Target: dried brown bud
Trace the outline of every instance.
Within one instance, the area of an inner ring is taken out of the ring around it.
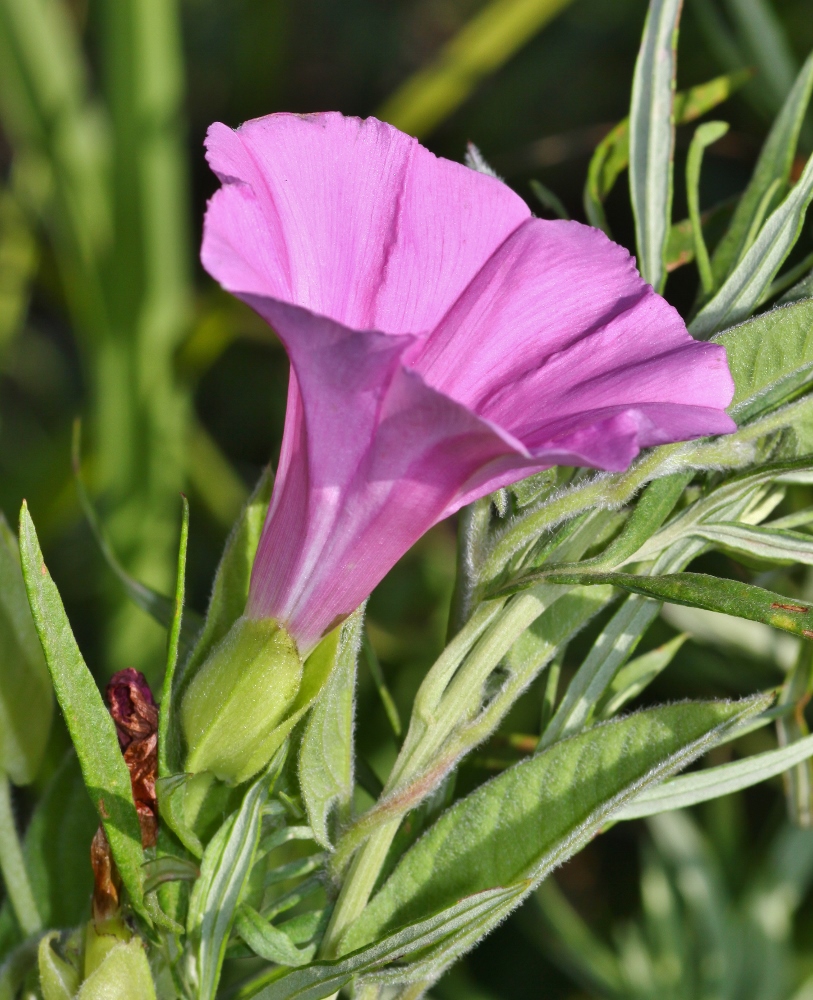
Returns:
[[[119,894],[120,880],[112,858],[109,844],[103,828],[100,824],[91,844],[91,863],[94,875],[93,916],[94,921],[101,922],[107,920],[116,913],[119,907]]]
[[[146,848],[156,844],[158,826],[155,784],[157,775],[157,740],[158,710],[145,677],[132,667],[115,673],[107,687],[106,694],[111,715],[115,723],[120,746],[130,773],[133,796],[141,825],[142,845]]]

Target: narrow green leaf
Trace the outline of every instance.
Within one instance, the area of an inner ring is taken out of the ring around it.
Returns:
[[[542,206],[550,211],[559,219],[569,220],[570,216],[560,198],[551,190],[536,179],[532,179],[529,184],[535,196]]]
[[[362,640],[362,647],[364,658],[369,670],[391,727],[396,738],[400,738],[402,734],[402,725],[398,710],[391,693],[386,683],[376,652],[365,630]]]
[[[777,117],[766,140],[748,186],[739,201],[730,225],[714,252],[712,266],[715,287],[719,287],[731,272],[742,254],[756,212],[767,191],[777,179],[785,187],[789,178],[806,110],[813,87],[813,55],[804,65],[787,97],[780,113]]]
[[[551,571],[544,575],[547,581],[567,585],[610,584],[628,592],[667,602],[701,608],[763,623],[805,638],[813,638],[813,607],[808,603],[741,582],[703,574],[686,572],[654,576],[643,576],[621,573],[587,573]]]
[[[301,744],[299,759],[300,787],[314,837],[323,847],[330,847],[328,821],[332,809],[337,806],[341,816],[347,811],[353,794],[353,731],[357,660],[364,627],[362,608],[351,616],[342,626],[334,666],[310,716]]]
[[[804,715],[804,708],[813,693],[813,644],[807,642],[800,644],[795,663],[785,679],[779,698],[779,707],[794,707],[776,721],[777,735],[780,748],[799,742],[809,735],[810,730]],[[806,828],[813,826],[813,768],[808,760],[800,763],[784,775],[786,802],[790,821],[799,827]]]
[[[86,787],[102,821],[116,863],[132,904],[149,920],[143,908],[143,891],[141,831],[132,796],[130,774],[119,747],[115,726],[78,648],[56,587],[44,562],[32,519],[24,502],[20,516],[20,556],[30,605],[58,701],[79,759]]]
[[[607,691],[604,699],[600,702],[596,713],[598,718],[607,719],[614,715],[628,702],[636,697],[667,667],[684,643],[689,637],[689,633],[683,633],[668,642],[633,659],[618,671]]]
[[[0,512],[0,772],[6,772],[16,785],[25,785],[33,781],[39,770],[49,733],[53,714],[53,694],[46,664],[31,614],[20,565],[18,544],[4,517]]]
[[[729,412],[741,424],[776,406],[813,378],[813,301],[802,301],[767,312],[714,337],[714,342],[725,346],[729,366],[735,381],[735,393]]]
[[[791,288],[779,301],[779,305],[783,305],[809,298],[813,298],[813,267],[807,275]]]
[[[643,793],[613,815],[613,820],[629,820],[653,815],[674,809],[684,808],[747,788],[778,775],[813,756],[813,735],[800,741],[779,749],[755,755],[744,760],[705,769],[692,774],[679,776]]]
[[[173,683],[179,656],[180,638],[183,624],[186,562],[189,528],[189,506],[187,498],[182,496],[182,521],[177,565],[176,588],[173,617],[169,631],[167,661],[162,688],[159,716],[158,737],[158,776],[163,779],[180,770],[180,748],[177,744],[180,726],[174,710],[173,697]]]
[[[200,870],[195,864],[185,859],[176,857],[170,854],[165,854],[144,863],[144,894],[155,891],[160,885],[173,881],[194,881],[200,876]]]
[[[757,527],[736,523],[724,523],[696,526],[693,530],[693,534],[731,552],[775,563],[813,565],[813,536],[804,533],[765,527]]]
[[[783,297],[778,304],[785,304],[806,297],[802,291],[813,267],[813,253],[810,253],[797,264],[775,280],[763,297],[763,301],[769,302],[790,287],[792,294]],[[799,282],[799,278],[804,278],[803,282]]]
[[[264,471],[229,536],[215,576],[211,598],[204,625],[193,650],[181,673],[176,676],[177,698],[181,687],[186,685],[214,647],[229,631],[233,624],[244,612],[249,589],[251,572],[273,485],[273,474],[268,466]]]
[[[703,235],[700,210],[699,189],[702,160],[705,148],[711,145],[728,132],[729,126],[726,122],[706,122],[698,127],[691,142],[687,160],[686,173],[687,202],[693,237],[695,256],[703,290],[708,295],[713,291],[713,278],[709,256]]]
[[[801,232],[806,212],[813,197],[813,157],[810,157],[799,181],[778,208],[773,211],[760,230],[759,234],[719,291],[690,324],[689,329],[696,338],[705,339],[722,327],[744,320],[761,303],[775,276],[794,246]]]
[[[682,0],[651,0],[634,74],[630,112],[630,190],[634,216],[639,269],[644,279],[659,291],[665,279],[665,249],[671,222],[673,182],[674,122],[673,104],[675,91],[677,35]]]
[[[525,886],[524,894],[588,841],[617,809],[651,785],[695,758],[765,706],[767,699],[760,696],[737,703],[721,702],[687,703],[649,710],[601,725],[588,732],[556,744],[539,755],[515,765],[452,806],[408,852],[344,937],[340,946],[348,952],[396,928],[453,905],[471,895],[501,886]]]
[[[609,232],[604,213],[603,204],[621,173],[629,165],[629,119],[625,118],[609,132],[597,147],[590,161],[583,197],[585,212],[591,225]],[[686,124],[702,116],[727,99],[754,75],[748,70],[740,70],[716,78],[675,95],[673,111],[676,125]]]
[[[198,1000],[214,1000],[226,949],[238,904],[254,860],[261,828],[262,811],[272,785],[276,779],[284,763],[286,748],[282,748],[273,759],[267,770],[254,782],[246,793],[239,810],[225,821],[208,845],[203,856],[200,875],[191,894],[187,922],[187,931],[197,947]]]
[[[574,734],[584,727],[596,705],[601,699],[619,668],[628,658],[659,612],[661,604],[633,595],[627,598],[598,637],[573,678],[550,724],[540,738],[539,749],[543,749],[560,739]]]
[[[16,825],[11,799],[11,786],[7,775],[0,771],[0,873],[6,896],[10,901],[19,925],[26,937],[42,931],[43,926],[31,886]]]
[[[295,970],[260,988],[260,983],[245,993],[238,994],[239,1000],[250,997],[256,1000],[322,1000],[338,992],[355,976],[370,975],[391,964],[407,965],[412,957],[420,957],[426,949],[466,931],[476,920],[497,912],[518,895],[517,889],[500,889],[480,893],[428,918],[402,928],[369,947],[335,960],[316,962],[304,968]]]
[[[45,927],[72,927],[86,919],[88,902],[93,886],[92,874],[88,860],[89,846],[98,826],[98,816],[85,790],[81,771],[75,754],[70,750],[46,786],[27,827],[23,844],[23,855],[39,913]],[[0,956],[5,952],[7,943],[14,939],[9,906],[6,900],[0,913]]]
[[[235,922],[235,930],[255,954],[267,961],[290,967],[297,967],[308,964],[315,954],[316,946],[311,945],[303,949],[298,948],[287,934],[263,918],[256,910],[244,904],[238,910]]]

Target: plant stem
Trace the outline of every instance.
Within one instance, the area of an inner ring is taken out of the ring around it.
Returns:
[[[8,897],[24,936],[30,936],[42,931],[42,923],[33,894],[26,869],[22,851],[15,824],[11,801],[11,785],[6,774],[0,771],[0,868]]]

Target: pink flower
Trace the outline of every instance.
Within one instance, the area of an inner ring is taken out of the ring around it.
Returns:
[[[734,392],[723,347],[693,341],[678,313],[642,281],[629,254],[599,231],[577,223],[534,219],[525,203],[500,181],[434,156],[415,140],[383,123],[327,113],[304,116],[278,114],[248,122],[235,131],[215,123],[207,135],[208,162],[223,183],[206,210],[202,263],[224,288],[247,302],[276,330],[288,352],[292,366],[284,438],[275,488],[254,567],[247,614],[282,621],[304,651],[361,603],[396,561],[430,526],[487,492],[559,463],[623,471],[643,447],[732,431],[734,424],[724,411]]]

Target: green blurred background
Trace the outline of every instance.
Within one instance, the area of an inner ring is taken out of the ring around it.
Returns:
[[[172,586],[182,490],[191,498],[188,602],[201,613],[228,527],[264,464],[279,454],[288,372],[284,351],[264,324],[217,289],[196,261],[203,209],[216,184],[203,159],[202,139],[212,120],[230,124],[279,110],[377,114],[418,135],[437,154],[460,160],[472,140],[497,171],[542,215],[528,182],[535,178],[558,194],[572,218],[583,219],[582,190],[591,151],[609,128],[626,114],[634,61],[646,11],[643,0],[150,0],[0,0],[0,506],[12,525],[26,496],[83,652],[99,679],[132,664],[155,680],[162,670],[164,634],[144,614],[126,603],[81,514],[71,472],[71,430],[75,416],[84,419],[83,472],[107,530],[127,569],[161,591]],[[605,940],[607,976],[589,995],[611,995],[612,963],[660,970],[641,996],[790,996],[787,950],[794,938],[803,967],[813,950],[813,907],[806,901],[794,926],[789,902],[765,934],[777,943],[777,969],[767,986],[707,984],[709,959],[702,947],[714,935],[693,911],[685,875],[665,833],[628,823],[600,838],[559,874],[567,898]],[[680,41],[679,86],[689,86],[741,65],[759,70],[752,83],[714,114],[731,122],[733,131],[706,156],[701,203],[712,206],[743,188],[772,117],[813,42],[812,0],[696,0],[687,4]],[[378,588],[370,604],[368,632],[403,719],[424,671],[442,646],[454,567],[454,524],[432,530]],[[602,956],[596,941],[583,943],[554,898],[528,904],[435,989],[440,998],[585,996],[565,971],[565,927],[575,950]],[[783,802],[776,785],[699,811],[708,841],[694,860],[729,937],[747,939],[757,862],[782,826]],[[774,651],[719,639],[688,643],[650,695],[656,700],[705,693],[737,694],[781,679]],[[367,670],[362,669],[358,719],[361,753],[382,777],[396,745]],[[631,247],[632,221],[625,186],[618,184],[606,207],[614,236]],[[464,768],[463,781],[478,781],[513,750],[499,740]],[[693,267],[674,273],[665,293],[681,309],[689,306],[697,284]],[[777,846],[778,855],[802,865],[795,884],[806,885],[810,840]],[[534,727],[538,693],[519,705],[505,732]],[[646,643],[654,646],[676,634],[671,624],[658,623]],[[56,763],[67,737],[56,727],[49,760]],[[693,987],[673,965],[706,969]],[[685,197],[677,188],[674,218],[685,216]],[[679,160],[691,135],[678,133]],[[647,924],[634,924],[643,902]]]

